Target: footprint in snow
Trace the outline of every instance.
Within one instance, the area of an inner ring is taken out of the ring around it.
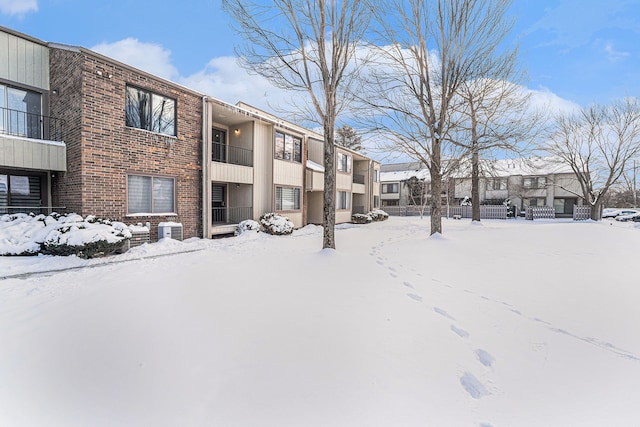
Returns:
[[[468,392],[471,397],[475,399],[479,399],[490,394],[484,385],[472,374],[466,371],[463,376],[460,378],[460,382],[464,389]]]
[[[407,296],[412,299],[421,303],[423,298],[419,295],[411,293],[408,293]]]
[[[465,330],[460,328],[457,328],[455,325],[451,325],[451,330],[455,333],[462,338],[465,338],[469,337],[469,333]]]
[[[482,349],[477,349],[475,353],[476,353],[476,356],[480,362],[480,363],[486,367],[491,367],[493,363],[495,360],[493,356],[489,353],[486,351]]]
[[[434,311],[439,314],[451,320],[455,320],[453,321],[457,320],[449,314],[444,310],[438,307],[434,307]]]
[[[403,281],[403,285],[406,287],[413,289],[415,289],[413,285],[409,282],[405,281],[404,283]]]

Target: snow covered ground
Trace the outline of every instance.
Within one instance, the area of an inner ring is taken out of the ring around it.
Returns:
[[[0,426],[368,426],[637,426],[640,419],[640,282],[637,271],[640,230],[630,223],[513,220],[481,222],[444,220],[444,236],[428,237],[429,219],[391,217],[388,221],[356,226],[339,226],[336,232],[337,251],[321,250],[322,228],[311,225],[284,237],[251,232],[232,238],[216,240],[163,241],[108,258],[85,260],[74,257],[0,257]]]

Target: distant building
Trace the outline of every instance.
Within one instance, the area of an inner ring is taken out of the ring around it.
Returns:
[[[581,188],[574,172],[567,166],[551,157],[538,157],[529,159],[508,159],[483,162],[479,188],[480,203],[486,205],[499,205],[508,203],[519,211],[523,211],[529,206],[552,206],[557,217],[571,217],[574,205],[582,205]],[[383,206],[410,206],[415,204],[415,197],[411,198],[411,189],[407,182],[412,177],[425,181],[427,188],[430,180],[429,171],[418,163],[382,164],[381,182]],[[459,205],[466,198],[471,198],[471,184],[470,171],[468,167],[458,170],[443,182],[443,204],[448,200],[451,205]]]

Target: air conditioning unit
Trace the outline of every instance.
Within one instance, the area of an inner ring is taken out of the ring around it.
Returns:
[[[158,240],[165,238],[168,238],[176,240],[183,240],[183,228],[181,223],[169,222],[162,222],[158,224]]]

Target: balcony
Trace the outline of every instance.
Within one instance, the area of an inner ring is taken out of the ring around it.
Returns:
[[[232,146],[226,144],[213,142],[212,145],[212,161],[216,162],[233,164],[236,165],[252,167],[253,165],[253,150]]]
[[[233,224],[237,224],[244,220],[252,219],[253,215],[253,207],[213,207],[211,215],[212,219],[212,225]]]
[[[0,134],[43,140],[56,141],[63,141],[63,132],[64,121],[57,118],[15,110],[0,107]]]
[[[358,184],[365,184],[365,176],[360,174],[354,174],[353,177],[353,183]]]

